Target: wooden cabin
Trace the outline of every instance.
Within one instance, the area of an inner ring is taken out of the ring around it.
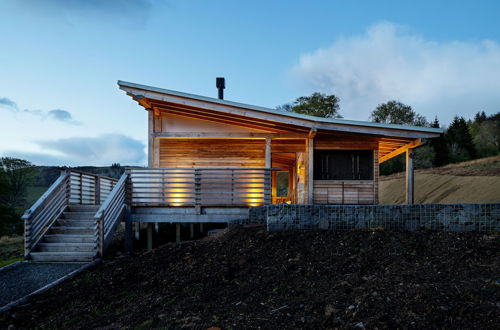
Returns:
[[[413,149],[425,143],[427,139],[439,136],[440,129],[315,117],[212,98],[126,82],[120,80],[117,84],[147,112],[149,127],[148,136],[149,168],[164,169],[166,175],[174,175],[175,171],[194,177],[194,168],[203,171],[204,175],[224,175],[219,190],[216,184],[198,188],[198,193],[212,193],[216,195],[213,200],[206,196],[207,205],[227,206],[231,205],[250,206],[274,203],[321,204],[378,204],[379,164],[403,153],[407,153],[407,202],[413,202],[413,168],[412,155]],[[166,203],[171,206],[197,205],[193,199],[197,193],[195,185],[188,181],[185,186],[163,187],[160,194],[161,204]],[[154,200],[145,195],[138,194],[137,204],[141,204],[141,196],[145,201],[144,205],[155,205]],[[227,180],[231,170],[240,172],[232,174],[232,178],[242,185],[230,187]],[[252,185],[244,179],[253,180],[254,175],[262,181],[262,185]]]
[[[37,261],[87,261],[102,255],[119,223],[125,220],[127,242],[131,242],[133,222],[138,236],[141,223],[147,223],[148,248],[152,248],[153,224],[159,222],[176,223],[176,240],[180,240],[180,223],[189,223],[193,234],[193,224],[244,221],[249,218],[249,207],[283,203],[300,204],[378,204],[379,164],[402,153],[406,153],[406,197],[408,203],[413,203],[413,150],[443,132],[439,129],[385,124],[315,117],[271,109],[126,82],[118,81],[119,87],[146,111],[148,123],[148,168],[129,168],[119,180],[67,169],[24,215],[25,229],[25,257]]]

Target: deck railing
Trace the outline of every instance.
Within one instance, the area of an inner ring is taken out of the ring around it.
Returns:
[[[62,168],[61,175],[38,200],[34,203],[32,207],[26,211],[22,218],[25,224],[25,256],[28,256],[33,249],[44,235],[67,208],[70,204],[89,205],[98,205],[109,196],[114,187],[118,181],[117,179],[79,171]]]
[[[28,256],[30,252],[48,229],[63,212],[68,204],[69,197],[70,177],[70,173],[65,171],[59,177],[39,199],[33,204],[31,208],[26,211],[22,217],[25,224],[25,255]]]
[[[197,169],[189,168],[146,168],[144,169],[130,169],[130,201],[132,206],[167,206],[171,207],[182,206],[233,206],[237,207],[266,205],[271,202],[271,168],[201,168]]]
[[[124,173],[114,187],[114,188],[104,201],[94,217],[96,224],[97,230],[95,235],[98,242],[96,249],[102,257],[105,248],[109,243],[116,227],[123,218],[126,207],[126,185],[128,177],[128,173]]]
[[[100,205],[108,196],[113,189],[114,186],[118,180],[113,178],[108,177],[84,172],[76,170],[71,170],[70,183],[71,188],[70,191],[70,204],[93,205]]]

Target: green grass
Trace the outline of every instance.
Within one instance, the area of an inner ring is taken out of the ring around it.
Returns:
[[[39,199],[48,188],[49,187],[39,186],[29,186],[27,189],[26,200],[26,204],[28,209],[34,202],[35,202]]]
[[[10,237],[5,236],[0,238],[0,267],[4,266],[9,264],[23,259],[24,253],[24,242],[22,236],[18,236]]]

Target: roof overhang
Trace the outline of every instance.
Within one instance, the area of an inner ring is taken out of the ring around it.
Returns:
[[[435,128],[399,125],[316,117],[224,100],[170,90],[122,81],[118,81],[119,88],[123,90],[143,107],[149,110],[159,111],[179,115],[231,124],[264,129],[277,134],[292,134],[308,136],[312,134],[327,134],[356,135],[377,138],[379,145],[379,154],[382,161],[393,157],[406,148],[418,147],[428,139],[439,137],[444,131],[439,128]]]

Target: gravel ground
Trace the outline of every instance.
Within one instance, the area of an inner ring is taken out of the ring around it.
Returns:
[[[31,263],[23,262],[4,269],[0,269],[0,307],[25,296],[60,278],[69,273],[83,266],[86,263]]]

